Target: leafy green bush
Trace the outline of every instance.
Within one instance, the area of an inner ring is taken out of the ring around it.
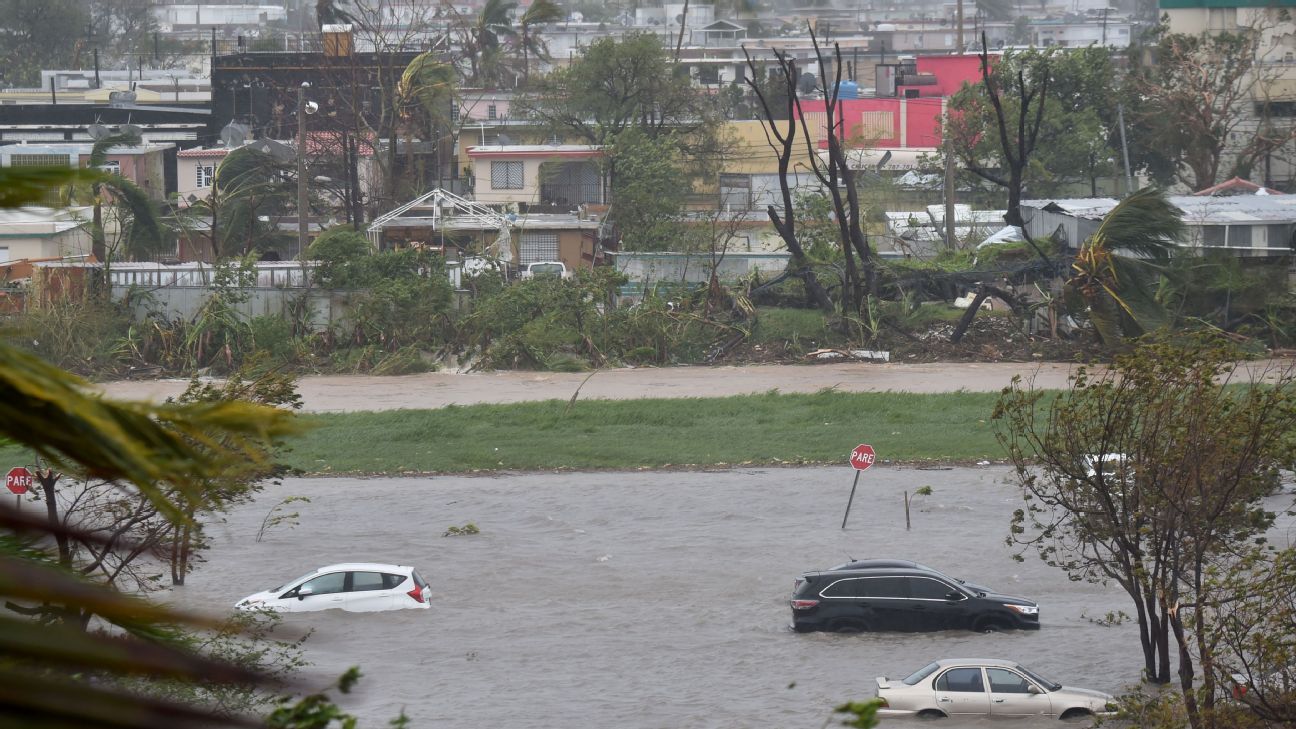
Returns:
[[[282,316],[267,316],[252,317],[248,323],[253,347],[258,350],[267,354],[276,361],[285,362],[294,360],[297,353],[291,323]]]
[[[82,300],[67,299],[37,308],[32,307],[10,319],[9,334],[14,342],[61,368],[83,375],[117,371],[126,367],[120,341],[130,331],[131,312],[127,306],[89,298]]]
[[[307,258],[320,261],[322,265],[341,264],[359,259],[371,252],[371,246],[366,237],[348,225],[332,227],[319,236],[307,249]]]
[[[460,340],[482,350],[484,367],[546,369],[552,356],[559,353],[578,356],[588,364],[601,365],[607,357],[597,341],[606,339],[606,324],[603,313],[617,288],[625,279],[610,268],[591,272],[581,271],[572,279],[540,277],[520,281],[479,302],[474,311],[460,321]]]

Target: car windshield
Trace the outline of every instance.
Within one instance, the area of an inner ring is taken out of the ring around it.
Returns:
[[[279,586],[273,588],[268,592],[277,592],[282,590],[291,585],[293,585],[303,581],[317,574],[318,570],[316,570],[284,583]]]
[[[941,572],[931,567],[919,563],[915,563],[916,567],[919,569],[928,571],[938,576],[957,584],[961,586],[966,586],[966,581],[962,579],[956,578]]]
[[[1056,691],[1062,688],[1061,684],[1045,678],[1025,667],[1018,666],[1018,668],[1030,678],[1044,687],[1049,691]]]
[[[933,662],[904,679],[903,683],[910,686],[915,685],[936,671],[939,667],[939,663]]]

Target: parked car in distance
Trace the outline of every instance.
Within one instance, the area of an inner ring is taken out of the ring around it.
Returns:
[[[881,716],[916,716],[922,718],[939,718],[963,715],[978,715],[996,717],[1050,717],[1062,719],[1109,715],[1116,710],[1115,697],[1102,692],[1065,686],[1045,678],[1014,661],[991,659],[940,659],[929,664],[903,680],[889,680],[884,677],[877,677],[878,696],[884,704],[877,714]]]
[[[795,581],[790,603],[794,629],[799,632],[821,630],[837,632],[970,630],[989,632],[1011,629],[1039,629],[1038,604],[1025,598],[998,594],[963,583],[938,571],[914,563],[916,566],[873,566],[805,573]]]
[[[520,278],[524,279],[536,277],[551,276],[565,279],[572,277],[572,272],[568,270],[564,263],[557,261],[547,261],[530,263],[521,269]]]
[[[280,612],[302,612],[336,609],[359,612],[405,609],[426,609],[430,607],[431,592],[429,583],[411,566],[371,563],[344,563],[322,567],[278,587],[251,595],[235,603],[237,609],[262,609]]]

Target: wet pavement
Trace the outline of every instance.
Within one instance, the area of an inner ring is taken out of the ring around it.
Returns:
[[[840,527],[853,471],[837,467],[674,473],[545,474],[395,479],[288,479],[211,527],[214,548],[175,598],[182,605],[221,611],[242,597],[330,563],[348,561],[398,562],[416,565],[433,586],[432,609],[366,614],[331,612],[287,615],[288,628],[316,630],[306,644],[311,676],[325,682],[355,664],[365,673],[358,692],[342,701],[370,727],[381,726],[403,708],[417,727],[822,727],[836,703],[873,695],[876,676],[902,677],[937,657],[1013,658],[1062,683],[1116,693],[1138,680],[1141,659],[1135,626],[1100,627],[1087,618],[1130,608],[1117,588],[1072,582],[1033,556],[1016,563],[1004,541],[1011,512],[1022,503],[1002,467],[920,470],[877,467],[863,474],[847,530]],[[792,633],[787,601],[796,575],[858,557],[912,558],[959,577],[1040,602],[1043,628],[1039,632],[834,635]],[[274,527],[259,544],[254,540],[269,507],[287,495],[309,495],[296,528]],[[911,531],[905,529],[902,493],[927,485],[934,493],[914,498]],[[445,529],[473,522],[480,535],[443,538]],[[975,720],[943,723],[945,727],[990,725]]]

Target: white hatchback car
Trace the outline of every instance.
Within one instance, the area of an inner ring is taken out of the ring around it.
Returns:
[[[1047,716],[1063,719],[1109,715],[1116,709],[1114,696],[1097,691],[1068,687],[1046,679],[1013,661],[990,659],[943,659],[931,663],[903,680],[877,679],[879,697],[885,704],[877,713],[881,716],[917,716],[923,718],[935,718],[962,715],[979,715],[997,717]]]
[[[301,612],[334,609],[361,612],[407,609],[429,609],[431,594],[429,583],[413,568],[408,566],[372,563],[344,563],[325,566],[275,588],[253,594],[239,601],[234,607],[241,609],[264,609],[279,612]]]

